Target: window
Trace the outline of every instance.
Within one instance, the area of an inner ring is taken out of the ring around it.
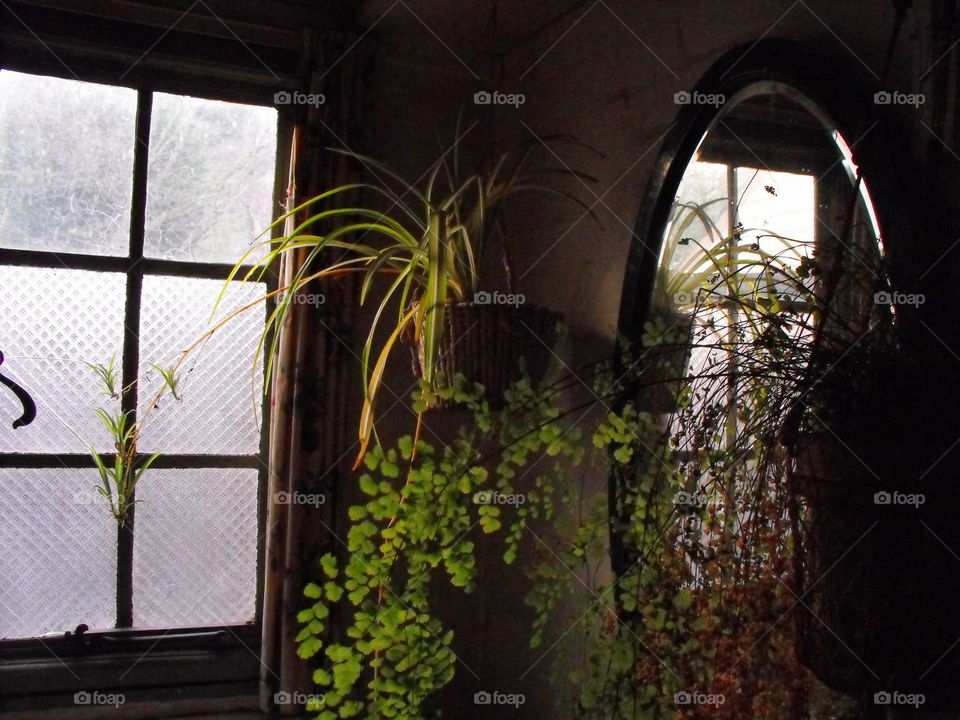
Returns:
[[[229,270],[273,217],[278,117],[275,109],[0,70],[0,349],[5,356],[0,372],[27,390],[38,406],[34,423],[14,430],[9,423],[21,413],[17,397],[0,388],[0,639],[62,635],[84,623],[92,631],[243,625],[256,622],[263,457],[263,376],[253,360],[267,312],[262,303],[226,324],[187,355],[181,367],[180,400],[167,393],[155,407],[152,401],[163,383],[156,367],[168,368],[220,318],[264,295],[269,283],[231,283],[213,323],[209,318]],[[138,484],[128,532],[120,532],[105,500],[94,491],[99,478],[88,449],[109,455],[112,443],[93,408],[144,418],[139,453],[163,453]],[[115,399],[102,393],[88,364],[108,364],[114,357],[123,388]]]

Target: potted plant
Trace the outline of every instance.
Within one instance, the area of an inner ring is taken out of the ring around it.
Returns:
[[[332,149],[361,163],[375,180],[340,185],[302,203],[279,218],[271,229],[291,219],[307,216],[286,235],[254,246],[234,267],[227,282],[242,273],[244,280],[261,276],[286,253],[307,248],[307,258],[286,287],[280,289],[277,307],[268,319],[263,338],[272,333],[274,343],[296,293],[317,279],[352,273],[361,274],[360,303],[375,295],[375,310],[362,350],[364,399],[359,428],[359,465],[373,434],[376,402],[389,360],[401,339],[409,339],[416,346],[417,366],[424,383],[424,407],[441,404],[436,390],[462,371],[470,380],[488,383],[493,398],[516,376],[522,356],[534,378],[542,375],[560,316],[522,301],[523,296],[511,292],[495,294],[484,288],[483,260],[501,232],[499,213],[506,198],[525,191],[547,191],[587,207],[570,193],[542,184],[552,174],[592,179],[569,169],[526,170],[532,152],[541,144],[538,140],[513,153],[501,154],[487,171],[461,173],[458,144],[428,169],[421,184],[408,182],[381,162],[351,151]],[[339,205],[339,199],[354,191],[367,191],[387,207]],[[246,270],[240,269],[265,244],[267,253]],[[568,139],[556,136],[543,139],[547,143]],[[383,326],[387,337],[381,340],[378,332]]]

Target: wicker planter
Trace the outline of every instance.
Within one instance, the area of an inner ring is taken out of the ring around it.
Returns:
[[[444,334],[437,369],[450,378],[460,372],[471,382],[481,383],[487,389],[487,397],[493,407],[502,404],[504,391],[521,376],[521,361],[534,386],[541,382],[551,361],[561,315],[543,308],[528,304],[517,306],[475,304],[471,302],[450,303],[446,305],[444,316]],[[423,347],[419,344],[415,353],[415,369],[421,375],[423,366]]]
[[[936,471],[925,474],[934,451],[933,444],[916,445],[919,433],[904,432],[896,443],[893,434],[873,438],[873,447],[828,435],[804,438],[801,448],[795,448],[791,482],[804,515],[802,541],[796,543],[797,595],[801,600],[796,607],[797,644],[801,659],[825,684],[849,694],[870,696],[879,691],[925,694],[927,710],[960,708],[954,681],[960,670],[960,649],[954,645],[960,633],[960,559],[960,519],[956,453],[943,458]],[[851,435],[866,440],[858,431]]]

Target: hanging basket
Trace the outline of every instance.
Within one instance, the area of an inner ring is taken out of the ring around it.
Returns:
[[[797,646],[802,661],[827,685],[855,696],[880,692],[924,693],[927,707],[958,708],[954,679],[960,671],[960,649],[953,645],[960,636],[960,517],[956,452],[944,457],[938,470],[924,474],[928,466],[920,458],[935,457],[932,443],[920,445],[919,432],[884,433],[871,438],[858,430],[842,439],[830,433],[804,439],[794,453],[791,484],[803,513],[801,536],[795,544]]]
[[[530,304],[515,306],[478,304],[470,302],[448,302],[444,314],[444,332],[437,370],[449,378],[462,373],[469,382],[482,384],[486,390],[486,395],[493,408],[502,405],[504,391],[520,378],[524,367],[534,387],[542,381],[550,364],[561,317],[558,313]],[[422,376],[424,356],[422,343],[418,343],[414,355],[415,371]]]

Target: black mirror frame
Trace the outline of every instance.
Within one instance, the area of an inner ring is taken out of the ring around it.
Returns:
[[[728,101],[720,106],[690,104],[682,106],[672,130],[665,137],[648,183],[635,225],[625,270],[618,325],[619,336],[633,343],[639,339],[649,312],[660,249],[672,204],[687,166],[705,135],[723,117],[726,106],[752,94],[778,92],[789,96],[831,129],[836,129],[852,146],[854,159],[871,191],[891,268],[896,269],[904,243],[895,241],[909,237],[909,214],[906,210],[904,189],[896,179],[907,176],[894,164],[907,154],[894,152],[884,138],[892,136],[887,130],[893,119],[872,101],[877,88],[862,72],[840,72],[836,62],[830,63],[793,43],[769,41],[730,51],[715,63],[691,92],[724,96]]]
[[[783,92],[811,112],[827,129],[835,129],[852,147],[854,160],[869,188],[883,236],[888,271],[896,284],[899,269],[906,272],[912,227],[908,208],[917,207],[915,199],[912,203],[899,179],[910,176],[909,169],[898,165],[906,163],[906,149],[899,153],[884,138],[906,136],[896,133],[896,117],[874,103],[875,79],[865,75],[853,56],[829,57],[785,41],[771,40],[733,49],[717,61],[691,92],[722,95],[732,102],[761,92]],[[685,171],[705,134],[724,116],[725,105],[683,104],[671,131],[665,137],[648,183],[636,222],[626,265],[617,327],[619,340],[637,346],[650,312],[661,245],[672,205]],[[616,529],[623,518],[618,517],[619,482],[630,481],[611,474],[609,496],[611,563],[617,578],[630,568],[629,551]],[[619,367],[615,377],[623,377],[625,368]]]

